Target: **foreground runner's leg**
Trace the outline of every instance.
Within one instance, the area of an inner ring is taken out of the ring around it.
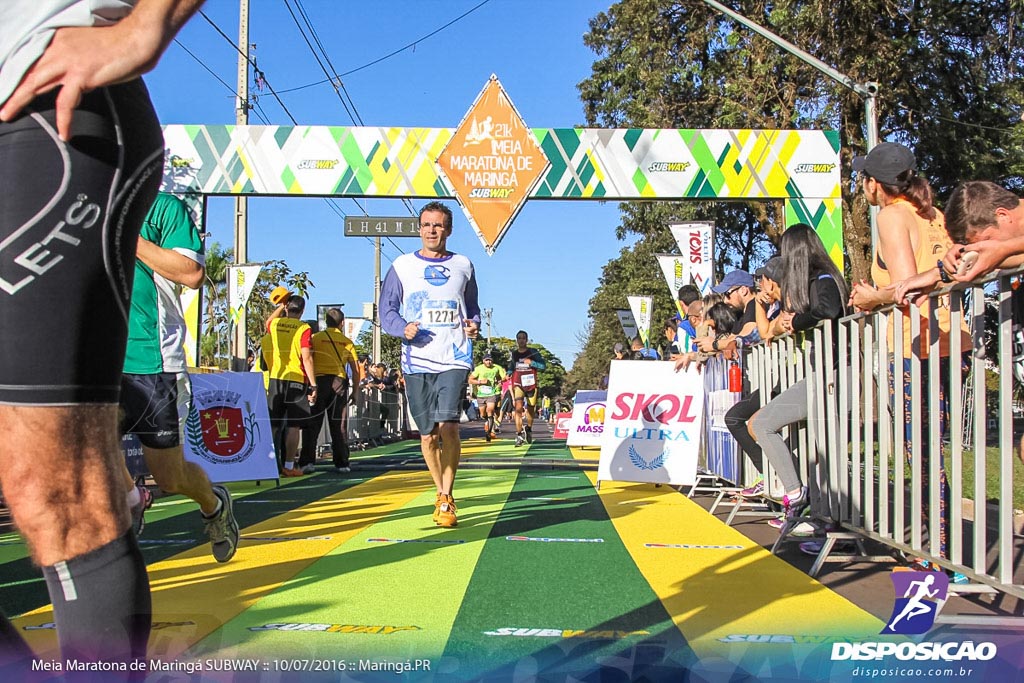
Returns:
[[[122,458],[117,437],[117,405],[81,405],[59,408],[0,406],[0,429],[10,441],[0,448],[0,478],[13,519],[28,541],[35,560],[42,568],[54,610],[62,656],[82,660],[126,661],[144,655],[149,633],[151,604],[144,560],[129,525],[128,509],[121,476]],[[34,457],[27,461],[15,444],[34,443]],[[54,491],[64,491],[60,504],[52,504]]]
[[[63,656],[83,660],[123,661],[145,656],[151,615],[148,581],[142,556],[131,532],[117,420],[117,402],[127,334],[127,314],[140,226],[159,185],[163,156],[163,141],[159,125],[141,79],[86,93],[75,112],[70,144],[59,139],[55,126],[55,92],[37,97],[18,117],[0,125],[0,235],[5,245],[0,265],[4,301],[0,315],[0,430],[5,438],[0,448],[0,480],[11,515],[26,539],[35,562],[43,567]],[[54,301],[61,301],[61,335],[48,334],[39,311],[52,309]],[[29,257],[45,247],[50,259],[44,264]],[[24,458],[25,443],[32,445],[32,459]]]

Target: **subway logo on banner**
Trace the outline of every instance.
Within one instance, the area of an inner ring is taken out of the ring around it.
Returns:
[[[690,162],[685,161],[681,162],[653,162],[649,165],[648,170],[650,172],[683,172],[691,165]]]
[[[485,199],[489,198],[498,199],[508,199],[513,193],[515,188],[475,188],[470,191],[469,196],[471,198]]]
[[[801,173],[824,174],[832,173],[836,167],[836,163],[803,163],[797,165],[794,169],[794,173]]]
[[[300,170],[333,170],[339,165],[339,160],[335,159],[305,159],[298,162],[296,168]]]

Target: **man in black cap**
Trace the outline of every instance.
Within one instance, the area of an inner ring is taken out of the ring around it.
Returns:
[[[740,316],[728,336],[719,335],[712,337],[705,337],[698,341],[699,350],[714,353],[721,351],[734,344],[737,337],[745,337],[757,329],[755,291],[755,285],[754,278],[746,270],[737,269],[727,273],[720,283],[712,288],[712,292],[724,295],[724,302],[736,309]]]

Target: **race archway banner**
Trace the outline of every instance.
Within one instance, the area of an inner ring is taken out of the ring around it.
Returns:
[[[814,226],[831,255],[842,254],[838,132],[815,130],[528,128],[496,78],[491,78],[458,128],[303,126],[174,125],[163,128],[167,150],[163,190],[179,194],[222,195],[297,195],[341,197],[459,199],[488,253],[493,252],[525,199],[621,200],[742,199],[784,199],[787,219]]]

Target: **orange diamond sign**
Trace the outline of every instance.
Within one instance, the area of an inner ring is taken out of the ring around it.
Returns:
[[[492,254],[537,182],[546,171],[549,163],[533,134],[517,111],[495,75],[492,75],[437,160],[438,169],[448,181],[488,254]]]

